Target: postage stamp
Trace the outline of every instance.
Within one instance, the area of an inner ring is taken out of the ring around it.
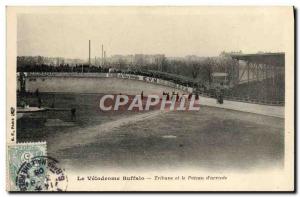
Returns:
[[[35,143],[24,143],[20,144],[12,145],[8,147],[9,164],[9,170],[10,188],[14,191],[66,191],[67,187],[68,179],[64,169],[59,166],[59,162],[55,159],[47,156],[46,142],[39,142]]]
[[[38,142],[34,143],[21,143],[13,145],[9,145],[8,148],[8,153],[9,173],[9,177],[10,183],[9,181],[10,188],[15,191],[19,191],[20,189],[17,185],[16,183],[18,174],[21,167],[22,166],[26,163],[30,163],[31,160],[36,157],[41,156],[45,156],[47,155],[47,151],[46,142]]]

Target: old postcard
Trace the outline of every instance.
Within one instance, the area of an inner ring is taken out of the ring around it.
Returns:
[[[294,191],[294,7],[108,7],[28,7],[7,7],[7,148],[6,162],[7,190],[24,192],[75,191],[286,191]]]

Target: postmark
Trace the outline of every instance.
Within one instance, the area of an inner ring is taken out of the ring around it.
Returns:
[[[26,161],[22,164],[17,173],[16,181],[16,185],[19,191],[55,191],[59,192],[67,190],[68,178],[66,174],[64,169],[59,166],[59,162],[55,159],[51,157],[45,156],[38,156],[34,157],[28,161]]]
[[[18,171],[22,165],[23,163],[28,162],[33,158],[39,156],[46,156],[47,154],[47,149],[46,142],[36,142],[32,143],[18,143],[13,145],[9,145],[8,148],[8,163],[9,171],[8,176],[9,180],[9,184],[12,191],[19,191],[19,190],[15,183],[15,180],[17,176]]]

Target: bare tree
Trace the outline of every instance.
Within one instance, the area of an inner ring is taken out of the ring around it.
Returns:
[[[200,71],[199,67],[200,69],[199,63],[195,62],[191,63],[191,70],[192,78],[195,79],[197,78],[200,72]]]

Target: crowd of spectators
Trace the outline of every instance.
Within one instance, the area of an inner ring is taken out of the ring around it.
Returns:
[[[140,69],[110,69],[106,67],[91,66],[86,64],[82,65],[79,65],[71,66],[67,64],[63,65],[62,64],[58,66],[43,64],[39,65],[26,65],[18,66],[17,68],[18,72],[74,72],[81,73],[79,72],[90,73],[109,73],[107,72],[116,73],[120,73],[138,75],[150,77],[157,78],[172,82],[177,84],[195,88],[195,87],[199,88],[198,87],[204,88],[206,87],[202,84],[197,83],[199,82],[194,82],[194,80],[190,78],[183,76],[169,73],[152,70]]]
[[[107,68],[99,67],[95,66],[91,66],[87,64],[80,64],[73,66],[68,65],[70,64],[61,64],[58,66],[51,65],[45,64],[29,64],[23,65],[25,64],[21,65],[18,65],[17,67],[17,71],[20,72],[86,72],[108,72],[109,69]]]

